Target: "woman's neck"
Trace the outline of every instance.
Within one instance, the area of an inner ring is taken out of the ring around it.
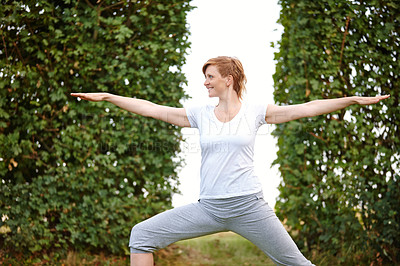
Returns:
[[[224,112],[229,113],[238,109],[240,109],[242,103],[241,102],[235,91],[231,90],[229,90],[229,92],[223,97],[219,97],[219,102],[216,108],[218,108],[218,110]]]
[[[228,100],[220,98],[219,104],[215,107],[214,112],[218,120],[225,123],[231,121],[239,112],[241,108],[242,104],[237,96],[232,98]]]
[[[221,99],[216,107],[219,111],[229,113],[233,111],[233,112],[238,109],[240,109],[240,108],[242,104],[238,98],[237,100],[227,101],[221,101]]]

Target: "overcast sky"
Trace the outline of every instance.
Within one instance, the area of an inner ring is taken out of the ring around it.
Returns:
[[[267,103],[273,103],[273,81],[272,76],[275,71],[274,53],[277,50],[270,47],[270,43],[280,39],[282,32],[282,26],[276,23],[279,17],[280,7],[275,0],[195,0],[190,3],[197,8],[188,14],[191,36],[190,35],[191,48],[187,57],[187,62],[183,69],[188,81],[188,86],[184,89],[193,98],[187,101],[198,101],[216,103],[215,99],[209,99],[208,94],[203,84],[204,78],[201,69],[204,63],[210,58],[222,55],[235,56],[241,60],[247,77],[247,94],[244,99],[249,102],[253,99],[263,100]],[[182,146],[181,156],[185,159],[185,166],[180,170],[179,175],[181,195],[174,195],[173,200],[174,207],[198,201],[200,177],[200,151],[199,138],[197,129],[186,129],[182,131],[186,142]],[[276,165],[271,169],[272,162],[276,157],[277,148],[276,141],[271,134],[273,126],[264,124],[259,130],[255,146],[255,169],[263,185],[264,195],[270,206],[275,206],[275,200],[279,193],[277,188],[281,179]]]

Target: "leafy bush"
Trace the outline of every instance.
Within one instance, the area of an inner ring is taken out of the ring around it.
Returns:
[[[177,176],[176,167],[181,163],[177,158],[181,136],[179,128],[159,121],[136,116],[107,103],[80,102],[69,96],[69,92],[85,92],[104,91],[116,94],[147,99],[160,104],[179,106],[179,100],[186,97],[181,86],[187,81],[181,71],[186,50],[189,46],[186,14],[192,8],[186,0],[158,1],[57,1],[40,0],[36,1],[5,1],[0,8],[1,55],[0,80],[0,185],[1,227],[7,232],[0,235],[0,247],[11,252],[40,252],[71,247],[78,249],[102,249],[115,253],[127,252],[128,239],[131,227],[137,222],[156,213],[171,207],[171,194],[177,191]]]
[[[277,161],[283,180],[280,186],[280,195],[276,205],[278,217],[287,221],[292,235],[304,251],[335,255],[347,265],[376,260],[392,264],[400,262],[400,159],[399,80],[400,66],[399,62],[400,40],[399,32],[400,18],[400,5],[392,1],[355,1],[341,0],[305,1],[281,0],[282,11],[279,22],[284,26],[284,33],[278,45],[281,50],[274,56],[277,61],[274,98],[278,104],[296,104],[316,99],[342,97],[354,95],[369,96],[380,94],[391,94],[390,98],[382,103],[372,106],[355,106],[327,115],[299,120],[277,126],[274,133],[278,138],[279,151]]]

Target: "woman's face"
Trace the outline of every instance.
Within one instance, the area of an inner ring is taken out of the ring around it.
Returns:
[[[209,97],[219,97],[227,88],[227,78],[223,78],[219,72],[218,71],[216,66],[211,65],[207,67],[205,74],[205,79],[206,77],[204,84],[207,89],[208,89]]]

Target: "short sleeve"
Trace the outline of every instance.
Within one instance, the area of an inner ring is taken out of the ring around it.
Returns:
[[[252,105],[253,107],[254,114],[256,118],[256,127],[258,128],[262,125],[267,123],[265,119],[268,106],[268,103],[256,103]]]
[[[199,124],[201,111],[202,106],[192,104],[188,104],[184,106],[184,107],[186,111],[186,114],[188,118],[191,128],[197,128],[199,127],[198,122]]]

